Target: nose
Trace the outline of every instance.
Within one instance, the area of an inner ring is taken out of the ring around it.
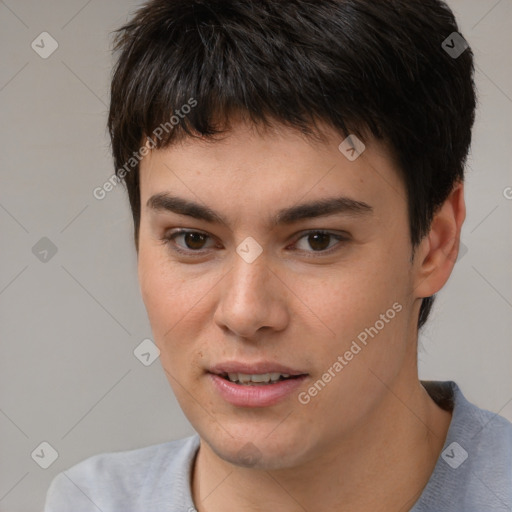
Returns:
[[[234,255],[233,262],[230,270],[221,283],[220,297],[214,317],[215,321],[220,328],[239,338],[256,341],[264,333],[283,330],[287,325],[289,318],[287,303],[289,291],[275,269],[270,268],[263,252],[255,261],[249,263],[237,254]]]

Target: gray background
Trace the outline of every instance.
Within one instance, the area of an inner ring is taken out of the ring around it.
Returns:
[[[182,437],[193,432],[174,399],[158,361],[147,367],[134,357],[133,349],[152,334],[139,293],[130,213],[124,189],[120,185],[99,202],[91,193],[113,173],[105,125],[111,64],[109,32],[121,25],[139,2],[131,1],[74,0],[70,1],[0,0],[0,105],[1,109],[0,194],[1,257],[0,276],[0,441],[0,512],[41,511],[49,482],[59,472],[95,453],[136,448]],[[512,0],[461,0],[449,1],[476,56],[480,105],[468,167],[466,196],[468,212],[461,239],[468,250],[462,255],[445,289],[439,294],[434,314],[420,339],[420,377],[457,381],[472,402],[512,419],[512,394],[510,333],[512,325],[512,243],[511,236],[512,185],[512,76],[509,53],[512,46]],[[58,42],[58,48],[47,60],[40,57],[30,45],[45,30]],[[60,454],[48,469],[42,469],[30,455],[45,440]],[[51,240],[58,250],[41,262],[32,249],[44,236]]]

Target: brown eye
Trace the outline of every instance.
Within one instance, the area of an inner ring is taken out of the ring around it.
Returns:
[[[182,229],[173,233],[166,234],[161,240],[170,247],[172,251],[187,255],[194,255],[194,253],[200,254],[208,249],[207,242],[211,237],[205,233]]]
[[[188,233],[182,234],[185,243],[188,249],[199,250],[203,248],[207,236],[203,234],[194,232],[190,232]]]
[[[324,231],[312,231],[305,234],[297,240],[296,244],[295,244],[300,251],[307,253],[330,253],[332,248],[336,251],[338,245],[342,245],[342,243],[348,241],[348,237],[342,235]]]
[[[329,244],[331,237],[330,235],[323,233],[319,233],[313,234],[308,235],[308,242],[311,248],[312,248],[316,251],[321,251],[326,250],[329,246]]]

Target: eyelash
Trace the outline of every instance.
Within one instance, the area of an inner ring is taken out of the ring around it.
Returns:
[[[211,238],[206,232],[184,229],[180,229],[172,233],[164,236],[161,240],[163,244],[168,246],[172,251],[186,256],[195,257],[199,257],[205,254],[206,250],[200,250],[196,251],[192,250],[186,250],[175,244],[174,240],[179,236],[194,233],[205,236],[211,239]],[[327,235],[334,238],[339,242],[329,249],[321,251],[302,251],[306,253],[312,253],[315,255],[307,257],[315,257],[329,255],[338,250],[343,243],[348,241],[348,236],[338,234],[320,229],[321,230],[312,230],[302,233],[300,237],[295,240],[294,245],[304,238],[314,234],[320,234]]]

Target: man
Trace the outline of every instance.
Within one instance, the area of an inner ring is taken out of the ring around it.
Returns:
[[[465,212],[463,180],[475,109],[472,54],[447,6],[439,0],[316,0],[160,0],[147,2],[116,36],[118,58],[113,78],[109,125],[117,176],[126,182],[133,215],[141,290],[164,371],[197,436],[128,452],[94,456],[57,476],[48,493],[46,511],[316,511],[470,511],[509,510],[512,505],[512,424],[469,403],[454,382],[420,382],[417,369],[417,331],[426,322],[434,297],[448,279],[455,264]]]

